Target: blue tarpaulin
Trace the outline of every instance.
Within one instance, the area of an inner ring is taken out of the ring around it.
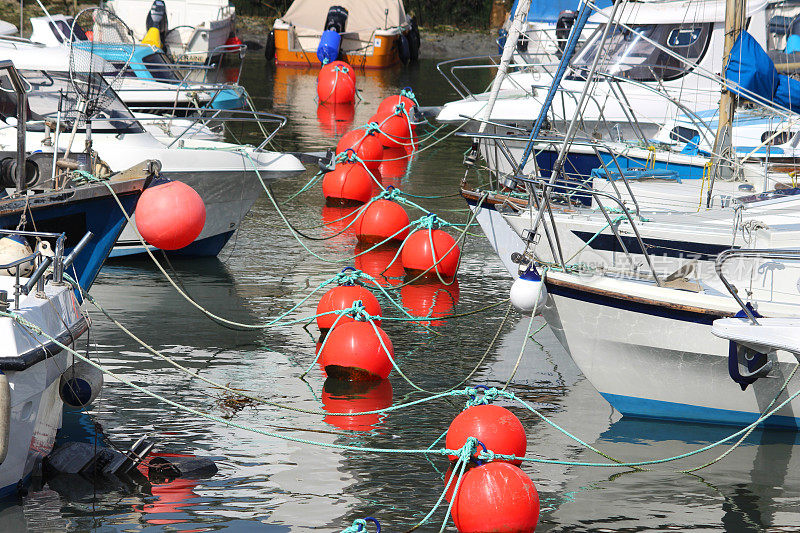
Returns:
[[[546,22],[553,23],[557,22],[560,11],[569,10],[577,11],[579,8],[579,0],[532,0],[527,19],[528,22]],[[602,9],[612,4],[611,0],[599,0],[593,3]],[[516,11],[519,0],[515,0],[510,13],[509,17],[513,17]]]
[[[757,101],[761,98],[764,103],[773,103],[796,112],[800,112],[800,82],[778,73],[771,58],[767,54],[756,40],[748,33],[743,31],[739,36],[734,44],[725,73],[725,78],[738,84],[738,86],[728,86],[731,91],[748,100]]]

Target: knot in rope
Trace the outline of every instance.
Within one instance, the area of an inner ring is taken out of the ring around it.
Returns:
[[[503,393],[495,387],[489,388],[483,385],[480,385],[473,388],[469,388],[465,389],[466,394],[468,397],[465,408],[480,405],[486,405],[491,403],[495,400],[497,396]]]
[[[365,276],[363,272],[353,267],[345,267],[342,271],[336,274],[336,280],[339,285],[355,285],[360,278]]]
[[[389,200],[398,200],[402,198],[399,195],[399,191],[393,186],[389,186],[376,197],[381,198]]]
[[[425,229],[437,229],[439,226],[439,222],[436,215],[432,213],[430,213],[421,217],[415,222],[420,228]]]
[[[394,108],[394,115],[401,116],[406,115],[405,104],[404,102],[399,102]]]
[[[354,163],[361,162],[361,159],[357,156],[356,151],[352,148],[348,148],[348,149],[336,155],[335,162],[341,162]]]
[[[367,134],[378,133],[381,131],[378,123],[373,121],[366,124],[364,128],[365,128]]]
[[[341,531],[341,533],[356,533],[363,532],[367,531],[367,523],[371,522],[375,524],[377,533],[381,533],[381,528],[380,524],[377,519],[371,517],[367,517],[363,519],[355,519],[352,525]]]
[[[495,454],[492,450],[487,450],[484,446],[484,451],[479,453],[478,454],[478,460],[485,463],[494,461],[500,454]],[[512,455],[508,458],[513,457]],[[509,459],[504,457],[502,458]]]
[[[415,95],[411,87],[405,87],[400,91],[400,95],[408,98],[412,100],[417,105],[419,105]]]

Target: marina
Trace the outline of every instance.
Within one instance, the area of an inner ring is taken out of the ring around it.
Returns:
[[[666,0],[602,2],[485,2],[441,12],[427,2],[282,2],[254,34],[248,6],[240,2],[114,0],[101,7],[75,5],[72,11],[36,0],[32,17],[0,28],[0,531],[456,531],[460,532],[797,531],[800,525],[800,484],[794,455],[800,447],[800,275],[797,112],[800,107],[800,5],[776,0]],[[488,20],[492,32],[453,35],[450,48],[431,48],[434,21]]]

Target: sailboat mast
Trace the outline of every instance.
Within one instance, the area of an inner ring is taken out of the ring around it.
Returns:
[[[733,175],[732,124],[735,112],[736,98],[726,85],[722,86],[718,118],[718,127],[715,138],[712,159],[712,171],[707,196],[707,208],[711,206],[715,178],[726,179],[731,179]],[[745,4],[747,0],[726,0],[725,25],[725,31],[722,72],[724,73],[730,60],[731,51],[735,43],[744,27],[746,12]]]

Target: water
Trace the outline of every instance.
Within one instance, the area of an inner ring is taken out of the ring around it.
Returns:
[[[189,453],[217,458],[220,473],[209,479],[141,487],[54,480],[0,511],[0,530],[199,531],[226,529],[235,531],[340,530],[359,517],[377,516],[389,532],[410,527],[430,509],[442,491],[443,458],[351,452],[285,441],[193,417],[110,380],[89,414],[71,415],[66,423],[70,438],[94,438],[95,422],[110,441],[125,446],[146,432],[158,442],[158,452]],[[676,469],[703,463],[715,453],[638,473],[600,468],[526,464],[525,469],[538,486],[543,508],[538,531],[795,531],[800,523],[795,433],[757,432],[721,462],[695,475],[677,474]],[[106,265],[91,292],[117,318],[151,344],[207,378],[304,409],[365,410],[421,397],[394,372],[389,383],[361,393],[358,401],[343,399],[315,367],[304,381],[298,377],[314,359],[316,328],[284,327],[255,332],[232,331],[212,322],[180,298],[147,260]],[[379,416],[354,419],[318,416],[262,406],[226,407],[223,392],[182,374],[151,356],[94,310],[92,336],[103,364],[125,378],[176,401],[242,425],[321,442],[387,448],[425,448],[444,431],[461,406],[459,401],[440,401]],[[296,242],[266,199],[258,202],[229,246],[214,260],[174,261],[177,275],[192,296],[215,313],[240,322],[257,323],[295,304],[319,283],[351,262],[355,241],[351,234],[307,245],[336,264],[314,259]],[[668,457],[713,442],[733,432],[731,428],[621,419],[582,377],[570,358],[545,327],[528,344],[511,390],[582,439],[622,460]],[[385,323],[403,371],[421,387],[441,391],[457,384],[476,366],[503,320],[505,305],[490,311],[433,325],[440,337],[414,325]],[[243,79],[260,108],[286,115],[290,121],[277,142],[286,149],[323,150],[334,143],[318,120],[313,71],[267,68],[259,52],[248,56]],[[405,289],[400,296],[407,307],[445,312],[463,313],[506,298],[510,280],[482,236],[468,239],[457,289]],[[359,76],[365,99],[355,108],[354,124],[365,123],[383,96],[411,84],[424,105],[439,104],[455,96],[428,61],[414,67]],[[467,141],[451,138],[422,153],[400,185],[410,193],[426,196],[454,194],[464,173],[460,162]],[[511,374],[529,323],[513,313],[470,383],[502,386]],[[515,409],[527,429],[529,454],[574,461],[603,461],[531,415]],[[325,209],[318,187],[285,206],[292,222],[314,234],[334,233],[316,226],[339,215]],[[463,222],[468,217],[458,196],[419,201],[446,219]],[[275,194],[282,201],[298,190],[313,173],[275,185]],[[311,316],[316,302],[313,298],[298,313]],[[437,530],[443,511],[423,530]]]

